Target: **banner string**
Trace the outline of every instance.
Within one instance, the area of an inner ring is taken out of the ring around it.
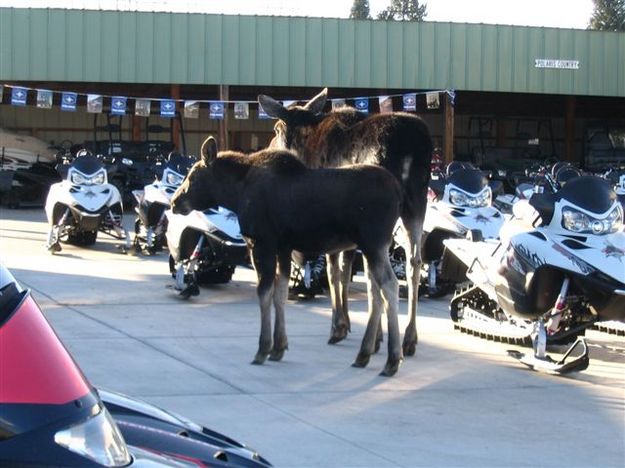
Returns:
[[[72,91],[60,90],[50,90],[43,88],[31,88],[17,85],[3,84],[2,86],[9,89],[18,88],[30,91],[50,91],[58,94],[71,93],[77,96],[87,96],[91,95],[111,99],[121,97],[131,100],[146,100],[160,102],[167,101],[181,103],[187,102],[208,103],[220,103],[229,104],[238,103],[257,104],[258,100],[229,100],[213,99],[207,100],[187,99],[158,98],[115,95],[107,95],[96,93],[80,93]],[[453,104],[456,92],[452,89],[436,89],[436,90],[399,93],[395,94],[349,97],[340,98],[336,97],[328,98],[329,101],[350,101],[376,99],[383,97],[387,98],[402,97],[408,95],[424,95],[438,93],[444,93],[448,94]],[[296,102],[305,101],[302,99],[281,99],[281,101],[288,102]]]

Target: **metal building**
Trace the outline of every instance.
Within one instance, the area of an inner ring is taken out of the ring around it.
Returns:
[[[81,96],[89,93],[136,98],[199,100],[253,101],[260,92],[282,99],[308,99],[327,86],[331,98],[371,97],[371,111],[378,112],[376,96],[395,95],[394,108],[401,109],[401,93],[454,90],[455,106],[450,102],[450,93],[440,92],[440,109],[428,109],[423,98],[416,109],[429,122],[437,144],[443,147],[446,158],[484,158],[495,148],[512,157],[526,150],[575,161],[584,160],[593,129],[608,128],[612,144],[625,146],[625,33],[476,24],[391,22],[338,19],[70,10],[0,8],[0,84],[76,92]],[[85,99],[79,97],[78,112],[60,112],[56,100],[53,109],[11,106],[9,88],[5,87],[0,112],[0,126],[32,134],[56,143],[63,139],[78,141],[93,138],[93,117],[84,111]],[[207,133],[220,133],[222,144],[247,149],[265,145],[272,132],[271,120],[258,120],[253,112],[248,120],[234,120],[231,105],[224,121],[210,121],[204,108],[198,120],[184,119],[188,145],[193,153]],[[134,116],[129,109],[125,132],[126,138],[143,139],[143,118]]]

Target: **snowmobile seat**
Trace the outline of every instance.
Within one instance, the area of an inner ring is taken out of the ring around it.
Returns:
[[[554,213],[555,202],[555,198],[553,193],[547,192],[541,193],[534,193],[531,197],[529,201],[530,205],[538,212],[542,220],[542,226],[546,225],[550,223]]]

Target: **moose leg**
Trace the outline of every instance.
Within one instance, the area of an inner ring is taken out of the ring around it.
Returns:
[[[327,344],[334,344],[343,340],[347,335],[350,328],[349,319],[347,315],[347,306],[343,302],[344,295],[346,299],[347,293],[342,292],[340,264],[339,254],[327,254],[327,271],[332,307],[332,317],[331,334]]]
[[[400,343],[400,338],[398,318],[399,288],[399,283],[394,273],[387,253],[389,249],[386,249],[376,255],[372,256],[375,261],[370,262],[371,274],[373,278],[380,286],[380,291],[384,308],[387,315],[388,341],[388,357],[384,368],[380,375],[387,376],[393,376],[398,370],[400,365],[403,360],[402,347]],[[382,327],[380,326],[378,313],[378,329]]]
[[[268,360],[275,361],[280,361],[283,357],[284,353],[288,348],[288,342],[285,325],[285,305],[288,295],[288,285],[290,276],[291,264],[291,251],[284,251],[279,253],[278,258],[278,270],[275,279],[275,286],[273,298],[275,310],[275,318],[273,342],[273,347]]]
[[[389,339],[388,340],[388,358],[381,375],[391,376],[396,373],[403,359],[400,341],[397,309],[398,311],[398,282],[391,267],[386,248],[378,251],[370,252],[365,256],[370,292],[374,299],[370,301],[371,309],[368,323],[360,350],[354,365],[362,368],[368,361],[374,349],[381,318],[381,304],[387,314]],[[381,301],[374,298],[381,297]]]
[[[420,281],[421,268],[422,264],[421,249],[423,221],[423,215],[417,219],[409,221],[403,220],[407,232],[409,245],[406,254],[406,275],[408,286],[408,308],[409,322],[405,330],[402,348],[403,346],[404,355],[411,356],[415,354],[418,337],[416,326],[416,318],[418,298],[418,289]]]
[[[257,292],[261,314],[261,328],[259,340],[259,348],[251,364],[263,364],[270,353],[272,349],[271,318],[271,306],[273,301],[274,291],[274,283],[276,271],[276,254],[270,250],[264,250],[255,245],[252,249],[252,261],[257,274]]]

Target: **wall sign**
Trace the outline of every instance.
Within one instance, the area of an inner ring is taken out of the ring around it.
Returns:
[[[565,69],[572,69],[576,70],[579,69],[579,60],[546,59],[535,59],[535,68],[542,68]]]

